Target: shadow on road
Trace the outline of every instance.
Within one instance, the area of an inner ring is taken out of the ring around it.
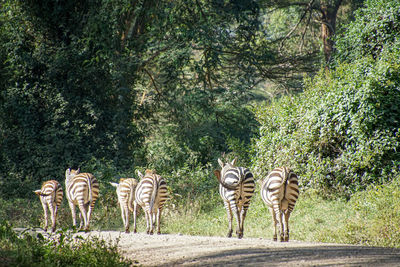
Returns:
[[[228,250],[223,252],[197,257],[184,259],[173,262],[166,263],[160,266],[173,266],[177,265],[196,266],[285,266],[400,266],[400,249],[368,247],[348,246],[323,246],[321,247],[276,248],[270,249],[240,249]]]

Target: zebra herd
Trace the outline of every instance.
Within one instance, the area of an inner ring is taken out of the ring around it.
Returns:
[[[119,183],[109,182],[115,188],[120,206],[122,219],[126,233],[129,233],[129,214],[133,211],[134,223],[134,234],[137,230],[136,219],[139,205],[145,213],[147,234],[153,234],[156,226],[157,234],[161,234],[160,227],[162,209],[168,197],[168,191],[166,181],[153,170],[146,170],[144,175],[138,171],[139,182],[133,178],[121,178]],[[236,166],[236,160],[224,163],[221,159],[217,159],[221,169],[213,171],[219,182],[219,192],[227,212],[228,222],[228,237],[232,237],[232,218],[236,218],[236,236],[242,239],[244,231],[244,222],[251,199],[255,191],[255,180],[252,173],[246,168]],[[299,194],[298,179],[295,173],[287,167],[276,168],[263,180],[259,179],[261,198],[270,210],[274,224],[274,231],[273,240],[277,242],[278,228],[279,226],[280,242],[289,242],[289,217],[293,210]],[[90,227],[90,218],[96,201],[99,195],[99,182],[91,173],[80,173],[80,170],[67,169],[65,175],[66,196],[72,213],[73,225],[76,226],[75,206],[79,207],[80,229],[88,231]],[[50,211],[53,233],[56,227],[56,216],[64,194],[60,183],[54,180],[43,182],[42,189],[34,191],[40,198],[44,212],[45,226],[44,230],[47,231],[48,225],[48,208]]]

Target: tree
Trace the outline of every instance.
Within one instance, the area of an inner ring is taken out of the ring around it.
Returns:
[[[398,32],[400,21],[400,11],[397,0],[391,1],[375,1],[371,0],[366,2],[366,6],[356,13],[356,20],[348,26],[346,32],[337,39],[337,50],[334,55],[331,69],[323,69],[311,79],[306,79],[304,92],[295,96],[285,97],[257,109],[257,116],[260,123],[260,137],[255,143],[256,155],[253,160],[259,175],[264,175],[277,165],[289,166],[298,171],[302,187],[312,187],[324,192],[340,193],[347,196],[372,184],[379,184],[389,181],[398,175],[400,164],[399,139],[400,123],[400,64]]]
[[[299,14],[289,22],[288,28],[282,37],[284,41],[291,38],[295,40],[294,42],[300,45],[300,49],[304,48],[304,43],[307,41],[312,43],[318,41],[321,45],[325,62],[325,63],[329,63],[334,49],[334,39],[336,32],[339,8],[342,7],[343,11],[339,18],[344,17],[343,23],[348,22],[348,19],[353,17],[344,14],[352,14],[353,11],[360,7],[363,1],[324,0],[296,1],[287,1],[265,1],[264,6],[268,9],[273,9],[284,10],[289,13],[293,12]],[[319,36],[315,35],[315,30],[318,25],[320,27]],[[308,49],[319,49],[319,46],[311,45]]]
[[[2,68],[1,72],[3,76],[1,93],[0,120],[1,135],[0,152],[2,160],[0,176],[7,186],[2,186],[2,193],[25,195],[27,190],[43,180],[52,179],[62,179],[65,168],[82,166],[92,158],[104,159],[115,162],[116,166],[126,166],[136,159],[131,147],[140,145],[141,137],[132,121],[134,92],[127,89],[130,84],[120,77],[125,73],[120,70],[119,60],[124,61],[115,54],[119,50],[118,21],[109,10],[111,2],[104,3],[75,1],[43,1],[2,1],[0,31]]]

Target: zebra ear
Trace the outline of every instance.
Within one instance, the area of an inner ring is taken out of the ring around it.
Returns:
[[[41,190],[37,190],[33,191],[35,194],[39,196],[41,192]]]
[[[117,187],[120,185],[118,183],[110,182],[110,183],[113,187]]]
[[[66,168],[65,177],[68,178],[69,176],[71,171],[69,167],[67,170]]]
[[[221,167],[222,168],[223,168],[225,164],[224,164],[220,158],[218,158],[218,162]]]
[[[80,167],[79,167],[76,174],[79,174],[80,172]]]
[[[233,167],[236,163],[237,162],[237,158],[234,158],[231,163],[232,166],[233,164]]]
[[[137,169],[137,173],[141,180],[143,178],[143,174],[138,170]]]

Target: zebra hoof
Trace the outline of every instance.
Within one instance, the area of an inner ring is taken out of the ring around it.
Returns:
[[[227,236],[228,238],[232,237],[232,230],[229,230]]]
[[[129,234],[130,232],[128,228],[127,230],[126,228],[125,233]]]
[[[237,232],[237,235],[239,239],[243,238],[243,232]]]
[[[275,235],[273,238],[274,239],[272,240],[276,242],[277,241],[277,237]]]
[[[133,233],[137,233],[137,232],[136,228],[133,232]]]
[[[46,232],[47,232],[47,228],[42,229]]]
[[[52,228],[51,232],[54,233],[56,229],[54,228]]]
[[[158,230],[157,235],[161,235],[161,232],[159,231]]]

